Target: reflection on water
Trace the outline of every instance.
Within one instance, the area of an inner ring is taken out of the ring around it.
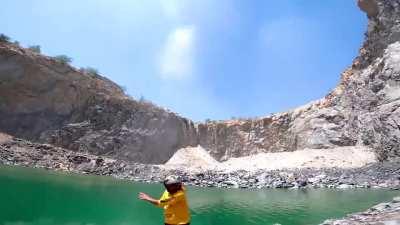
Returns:
[[[41,170],[10,167],[0,167],[0,225],[143,225],[162,224],[162,213],[160,209],[140,201],[136,198],[138,191],[144,191],[157,197],[163,192],[162,185],[135,183],[105,177],[69,175]],[[307,225],[318,224],[327,218],[340,217],[351,212],[363,210],[376,203],[388,200],[400,192],[379,190],[325,190],[321,189],[313,190],[232,190],[196,188],[188,187],[189,201],[192,214],[192,225],[250,225],[255,224],[280,225]]]

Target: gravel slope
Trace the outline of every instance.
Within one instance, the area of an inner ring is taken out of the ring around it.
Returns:
[[[244,157],[232,158],[223,162],[219,162],[212,157],[204,148],[198,146],[194,147],[184,148],[177,151],[164,166],[167,168],[195,171],[215,170],[222,171],[236,171],[240,170],[255,171],[260,169],[265,170],[270,170],[308,168],[356,168],[364,166],[378,161],[373,151],[368,148],[362,147],[343,147],[328,149],[307,149],[290,152],[262,153]]]

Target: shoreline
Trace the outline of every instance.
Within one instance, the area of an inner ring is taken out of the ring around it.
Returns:
[[[312,168],[269,170],[246,171],[242,170],[234,171],[202,171],[192,172],[181,170],[171,169],[167,169],[163,166],[134,163],[93,155],[88,153],[76,152],[46,144],[34,143],[18,138],[13,138],[0,144],[0,164],[18,166],[40,168],[51,170],[69,172],[80,174],[87,174],[105,176],[111,176],[119,179],[123,179],[147,183],[157,183],[162,181],[166,175],[173,173],[180,176],[186,185],[205,187],[230,188],[248,188],[252,189],[271,188],[336,188],[340,189],[361,188],[385,188],[389,189],[400,190],[400,163],[392,162],[375,163],[358,168],[347,169],[335,168]]]
[[[0,164],[14,166],[31,167],[76,174],[82,174],[104,176],[110,176],[115,178],[145,183],[160,183],[166,175],[172,173],[181,176],[186,185],[202,187],[227,188],[246,188],[250,189],[273,188],[292,189],[305,188],[309,189],[316,188],[331,188],[340,189],[363,188],[375,188],[400,190],[400,163],[377,163],[354,169],[341,169],[337,168],[284,170],[261,171],[236,171],[225,173],[210,171],[191,173],[179,170],[167,170],[162,166],[131,163],[100,156],[72,151],[46,144],[33,143],[22,139],[14,138],[5,142],[0,143]],[[400,196],[388,203],[381,203],[363,212],[351,214],[341,219],[328,219],[319,225],[363,225],[367,224],[392,225],[397,224],[400,219]],[[364,223],[368,221],[373,223]]]
[[[330,219],[326,220],[319,225],[380,225],[395,225],[400,224],[400,196],[396,197],[392,201],[380,203],[362,212],[352,213],[341,219]]]

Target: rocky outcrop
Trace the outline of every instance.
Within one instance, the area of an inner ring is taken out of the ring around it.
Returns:
[[[260,152],[292,151],[299,149],[331,148],[341,146],[368,146],[374,148],[380,160],[391,160],[400,156],[400,38],[400,0],[359,0],[358,4],[362,10],[366,12],[369,19],[365,42],[360,50],[360,55],[355,59],[350,67],[342,73],[339,85],[323,99],[319,100],[285,113],[280,113],[267,117],[249,120],[238,120],[206,123],[198,125],[200,145],[209,150],[213,156],[220,160],[225,160],[231,157],[244,156]]]
[[[159,181],[161,177],[166,175],[156,166],[130,162],[92,154],[73,151],[48,144],[36,143],[17,138],[12,138],[4,143],[0,143],[0,164],[12,166],[23,166],[28,167],[43,168],[51,170],[86,174],[112,176],[124,179],[154,181],[155,178],[153,174],[157,174]]]
[[[213,157],[221,161],[226,160],[232,157],[237,157],[249,155],[261,152],[291,151],[296,149],[297,147],[292,135],[288,135],[288,131],[291,121],[289,114],[283,114],[276,116],[268,117],[256,120],[236,120],[220,122],[209,122],[198,125],[199,144],[207,149]]]
[[[395,197],[392,201],[379,204],[372,207],[364,212],[352,214],[345,218],[337,220],[327,220],[320,225],[395,225],[400,223],[400,197]]]
[[[194,125],[191,121],[180,117],[173,113],[157,107],[150,103],[136,101],[126,96],[118,85],[105,78],[94,73],[76,69],[66,64],[59,62],[51,57],[47,57],[9,43],[0,43],[0,130],[7,133],[20,137],[53,144],[77,151],[90,153],[148,163],[161,163],[167,161],[178,148],[196,144],[196,135]]]
[[[378,6],[375,0],[357,0],[357,4],[361,10],[365,12],[369,18],[376,17],[379,12]]]

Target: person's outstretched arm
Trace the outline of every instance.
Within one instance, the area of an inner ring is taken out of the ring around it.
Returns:
[[[155,205],[159,205],[159,200],[157,199],[155,199],[145,193],[141,192],[140,192],[138,196],[139,199],[142,200],[149,202]]]

